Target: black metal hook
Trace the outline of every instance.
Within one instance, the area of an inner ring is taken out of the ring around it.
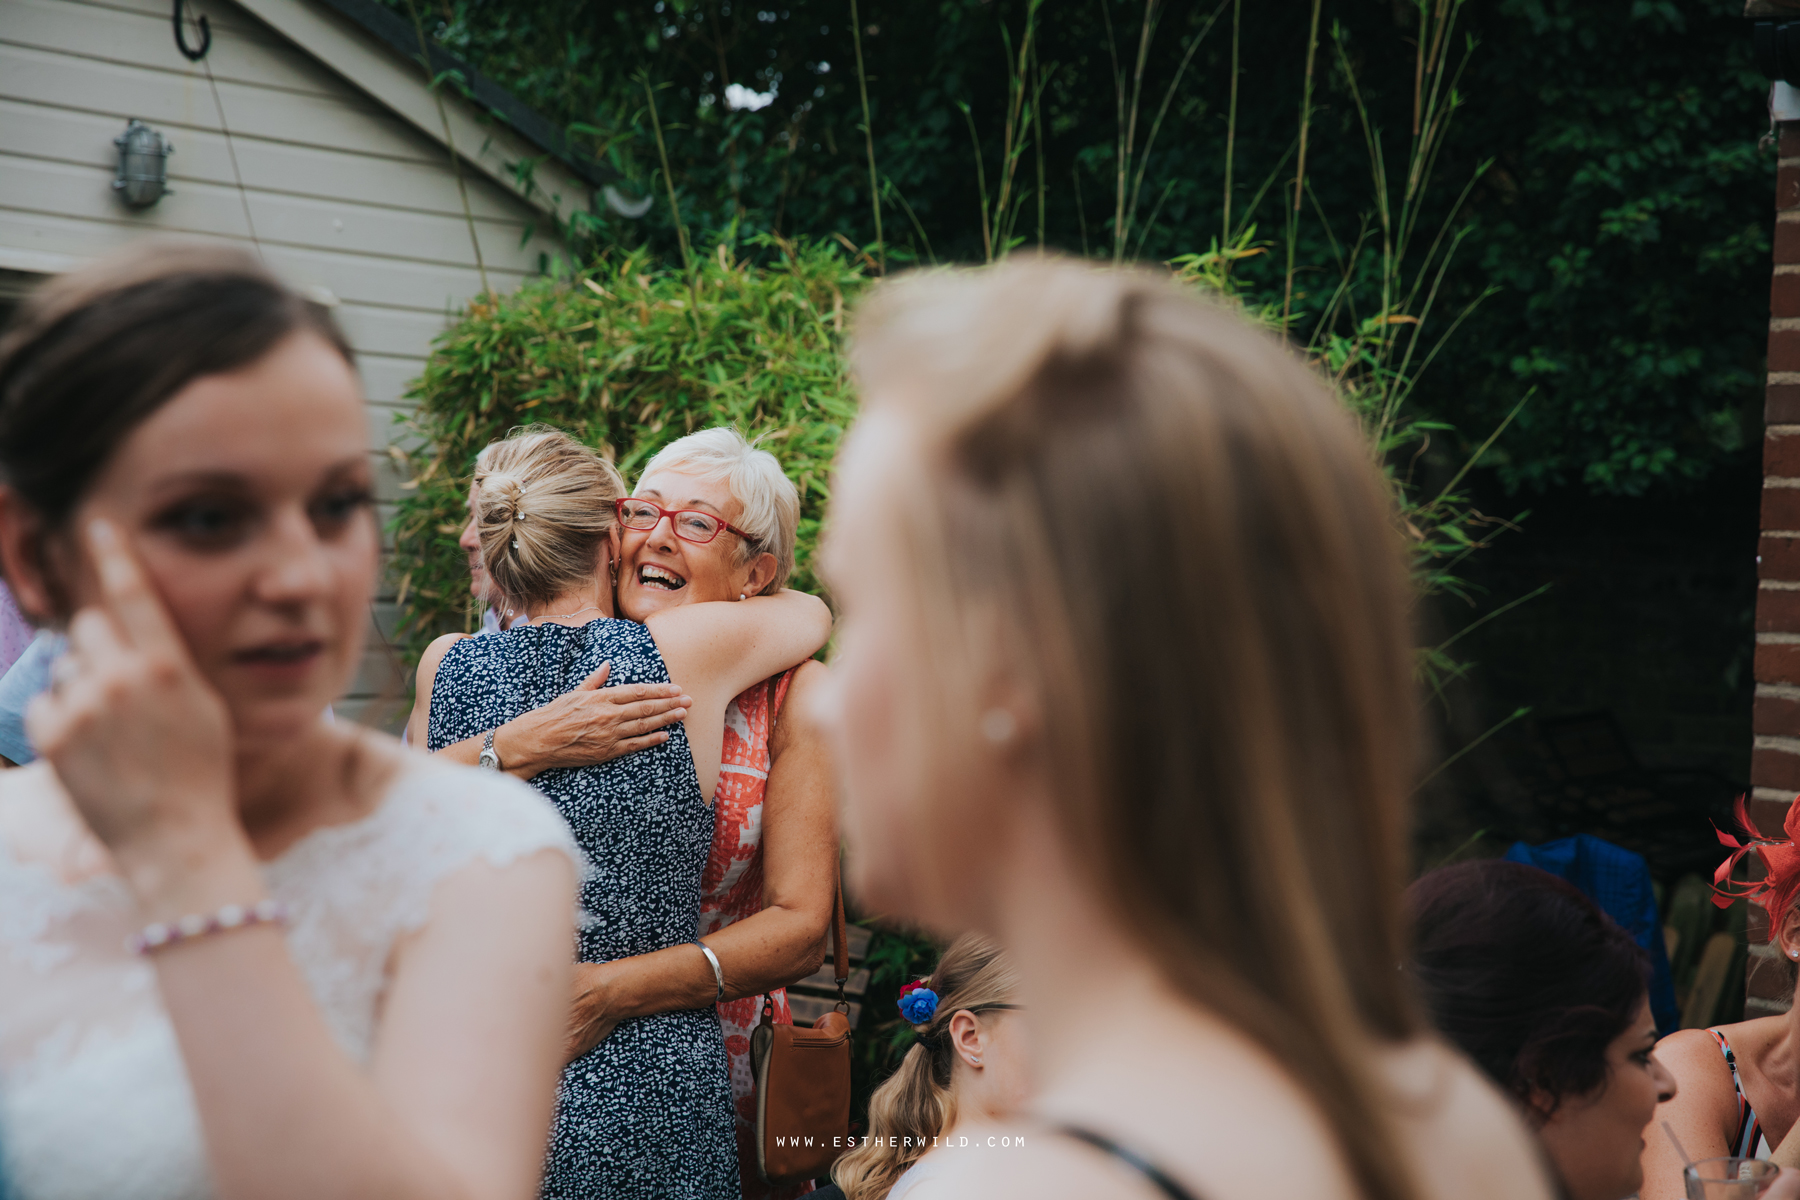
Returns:
[[[198,15],[197,22],[200,30],[201,40],[198,49],[190,49],[187,43],[183,26],[183,14],[184,0],[174,0],[173,13],[173,25],[175,41],[180,52],[190,61],[198,62],[208,53],[212,40],[209,21],[204,14]]]

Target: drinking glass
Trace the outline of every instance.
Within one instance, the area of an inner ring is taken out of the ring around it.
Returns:
[[[1779,1169],[1770,1161],[1736,1157],[1717,1157],[1700,1160],[1689,1165],[1683,1170],[1687,1200],[1756,1200],[1777,1175]]]

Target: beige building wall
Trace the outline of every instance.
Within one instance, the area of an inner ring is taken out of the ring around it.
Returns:
[[[466,160],[467,216],[448,150],[420,126],[443,128],[421,72],[329,10],[302,0],[205,0],[189,8],[208,15],[214,41],[204,63],[190,63],[174,45],[168,0],[0,0],[0,270],[45,273],[60,270],[136,238],[160,232],[226,240],[258,249],[270,266],[293,282],[325,288],[338,300],[337,314],[357,352],[371,406],[369,445],[377,460],[385,523],[400,485],[387,447],[404,436],[405,388],[419,374],[431,341],[482,287],[474,241],[493,289],[509,292],[560,250],[549,236],[544,212],[499,180],[507,160],[529,152],[452,96],[450,110]],[[168,163],[170,193],[149,209],[131,210],[115,196],[116,138],[133,117],[159,130],[176,148]],[[372,710],[371,700],[405,690],[376,648],[340,711],[392,725],[395,713]],[[393,606],[378,605],[379,624],[392,629]],[[315,43],[309,50],[276,29],[278,25]],[[358,75],[355,84],[325,61]]]

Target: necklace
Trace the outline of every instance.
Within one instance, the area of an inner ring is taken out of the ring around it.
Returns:
[[[533,624],[539,621],[554,619],[570,619],[588,611],[600,611],[599,605],[590,605],[570,613],[558,614],[542,614],[535,616],[530,616],[526,618],[528,624]]]

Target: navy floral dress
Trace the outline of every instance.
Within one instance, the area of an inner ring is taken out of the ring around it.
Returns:
[[[599,1045],[564,1069],[542,1191],[546,1200],[736,1200],[740,1191],[728,1064],[717,1013],[711,1007],[623,1020]],[[714,812],[701,795],[685,730],[677,724],[666,742],[596,766],[546,771],[531,782],[559,808],[594,867],[580,894],[588,918],[579,936],[580,960],[600,963],[690,942],[697,937],[702,876],[713,834]],[[438,669],[430,705],[427,748],[434,750],[476,736],[572,690],[603,663],[611,661],[608,685],[670,681],[661,656],[644,625],[604,618],[577,628],[550,624],[461,640],[451,647]]]

